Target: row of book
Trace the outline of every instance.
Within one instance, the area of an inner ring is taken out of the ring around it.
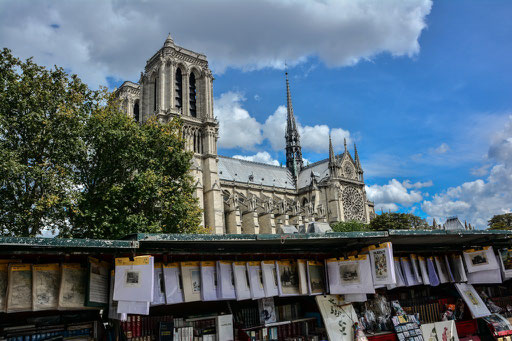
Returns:
[[[247,334],[251,341],[266,341],[289,340],[317,340],[315,341],[321,340],[322,333],[317,330],[315,319],[304,319],[306,320],[286,323],[278,323],[266,326],[253,330],[246,331]]]
[[[91,322],[89,323],[74,324],[69,326],[63,325],[38,326],[32,325],[28,325],[16,327],[8,327],[3,329],[3,335],[0,340],[15,341],[35,341],[62,338],[62,339],[71,338],[75,339],[78,338],[85,340],[92,340],[97,333],[97,322]]]
[[[78,263],[69,263],[33,264],[23,263],[18,259],[0,259],[0,312],[40,311],[45,310],[73,310],[105,307],[108,303],[108,280],[110,264],[90,257],[86,267]]]

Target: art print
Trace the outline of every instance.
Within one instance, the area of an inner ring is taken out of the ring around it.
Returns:
[[[437,336],[435,325],[436,324],[432,323],[430,324],[425,324],[421,326],[421,330],[423,335],[423,339],[426,341],[438,341]]]
[[[59,288],[60,280],[60,272],[58,267],[53,269],[45,270],[38,270],[35,266],[33,275],[34,277],[33,300],[33,306],[34,310],[49,309],[56,309],[58,305]]]
[[[299,281],[297,268],[297,264],[294,262],[286,262],[288,263],[281,262],[279,265],[279,271],[281,286],[283,294],[287,295],[294,294],[299,294]]]
[[[502,261],[503,267],[504,271],[508,271],[512,270],[512,251],[511,251],[508,249],[502,249],[504,250],[500,250],[500,256]]]
[[[339,266],[341,282],[343,284],[357,284],[361,282],[361,279],[359,265],[358,263],[347,263],[341,262]]]
[[[324,288],[324,281],[325,275],[323,266],[311,266],[310,264],[309,269],[309,278],[312,294],[320,294],[323,292]]]
[[[125,273],[125,287],[130,288],[139,288],[141,285],[141,272],[138,270],[127,270]]]
[[[435,325],[436,333],[439,341],[458,341],[458,337],[454,321],[444,321],[440,322],[436,322]]]
[[[388,270],[387,263],[386,250],[377,250],[373,252],[374,260],[375,274],[377,279],[381,279],[383,280],[387,278],[388,276]]]
[[[7,306],[8,311],[13,310],[28,310],[32,308],[32,272],[29,270],[25,271],[11,271],[10,274],[11,278],[9,281],[10,285],[9,290],[9,295],[8,299]]]
[[[201,289],[201,285],[200,270],[192,270],[191,273],[192,291],[194,293],[200,293]]]
[[[59,306],[63,308],[74,308],[83,307],[85,302],[85,297],[86,270],[83,268],[69,268],[67,269],[63,269],[62,274],[61,284],[59,298]]]
[[[481,251],[477,252],[474,252],[469,255],[470,260],[472,265],[475,266],[480,266],[489,264],[489,262],[485,251]]]

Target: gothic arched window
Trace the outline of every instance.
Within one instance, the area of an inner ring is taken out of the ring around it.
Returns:
[[[178,68],[176,72],[175,79],[175,106],[178,108],[182,108],[182,96],[183,92],[182,85],[182,73],[180,68]]]
[[[133,108],[133,117],[136,122],[139,122],[139,101],[136,101]]]
[[[193,117],[197,117],[196,104],[196,79],[194,74],[193,71],[190,75],[189,80],[189,91],[190,115]]]

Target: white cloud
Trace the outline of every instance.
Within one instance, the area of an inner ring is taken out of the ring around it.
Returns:
[[[427,187],[432,187],[433,185],[433,181],[431,180],[424,182],[418,181],[420,182],[413,183],[412,184],[410,180],[406,180],[401,184],[403,184],[405,188],[409,189],[412,188],[419,189]]]
[[[472,168],[470,171],[471,174],[477,176],[483,176],[487,175],[491,166],[491,164],[484,164],[483,166],[477,167]]]
[[[263,139],[261,131],[261,124],[242,107],[242,103],[245,99],[242,94],[235,92],[228,92],[223,94],[214,101],[214,112],[219,120],[219,135],[218,146],[222,148],[234,148],[239,147],[245,149],[253,149],[256,145],[261,143]]]
[[[447,144],[443,142],[443,143],[436,148],[432,148],[428,151],[433,154],[444,154],[450,150],[450,148]]]
[[[236,155],[232,157],[234,158],[250,161],[263,163],[272,165],[279,166],[279,161],[273,159],[269,153],[265,151],[266,152],[258,152],[257,154],[248,156]]]
[[[375,202],[375,207],[377,211],[384,210],[389,210],[394,211],[398,210],[399,205],[406,207],[413,205],[415,203],[419,202],[423,199],[422,194],[418,191],[410,190],[404,185],[405,183],[410,184],[410,182],[406,182],[402,183],[395,179],[391,179],[386,185],[376,185],[366,186],[366,190],[368,199]]]
[[[479,179],[470,182],[466,182],[459,186],[449,188],[444,192],[433,195],[431,200],[427,201],[423,201],[421,206],[424,211],[432,217],[439,221],[443,221],[449,216],[456,215],[463,220],[466,220],[479,228],[485,228],[488,220],[494,215],[511,212],[512,208],[512,158],[512,116],[510,116],[508,121],[503,130],[495,134],[495,137],[489,148],[488,155],[489,160],[494,160],[495,163],[490,170],[490,173],[486,179]]]
[[[375,0],[358,0],[292,1],[287,0],[247,1],[231,0],[217,1],[199,0],[195,1],[179,0],[173,1],[159,0],[144,2],[120,0],[59,1],[55,0],[27,1],[8,0],[0,2],[0,41],[21,57],[35,56],[36,62],[49,66],[58,64],[78,74],[92,86],[106,83],[106,76],[122,79],[137,80],[146,60],[162,45],[167,32],[171,32],[177,43],[192,50],[206,53],[215,71],[220,73],[228,66],[245,69],[258,69],[268,67],[283,68],[285,59],[289,65],[296,65],[316,55],[329,66],[353,65],[359,61],[370,59],[380,53],[388,53],[394,56],[413,56],[419,52],[419,37],[426,25],[425,19],[432,7],[432,0],[387,1]]]
[[[334,149],[337,152],[344,150],[344,139],[346,138],[348,144],[350,145],[352,141],[350,132],[341,128],[331,128],[327,125],[304,126],[300,124],[296,115],[297,124],[300,136],[302,149],[319,153],[328,151],[329,132],[330,133]],[[285,148],[285,135],[287,115],[287,107],[282,105],[278,107],[274,113],[267,118],[263,126],[263,136],[269,140],[273,150],[281,150]]]

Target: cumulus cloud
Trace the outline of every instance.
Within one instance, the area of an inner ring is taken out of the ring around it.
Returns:
[[[0,42],[24,58],[34,55],[36,62],[50,66],[58,64],[78,74],[92,86],[106,83],[107,76],[122,79],[137,80],[146,60],[161,46],[168,31],[172,33],[177,43],[187,48],[207,54],[215,72],[222,72],[227,66],[244,69],[258,69],[268,67],[283,68],[285,59],[292,66],[303,62],[310,56],[317,56],[329,66],[353,65],[359,61],[370,59],[380,53],[388,53],[394,56],[413,56],[420,50],[418,40],[426,24],[426,16],[431,12],[432,0],[387,1],[375,0],[343,0],[307,1],[274,0],[254,1],[225,0],[213,2],[206,0],[189,1],[183,0],[170,1],[158,0],[146,2],[119,0],[61,1],[54,0],[26,1],[7,0],[0,2]]]
[[[303,149],[319,153],[328,151],[328,147],[329,133],[330,133],[334,149],[337,152],[344,150],[344,139],[350,145],[352,141],[350,132],[341,128],[331,128],[327,125],[304,126],[299,123],[297,115],[296,117],[298,128],[301,139],[301,145]],[[286,106],[279,106],[275,112],[268,117],[263,125],[263,135],[270,143],[273,150],[281,150],[285,148],[285,133],[287,121],[287,111]]]
[[[493,215],[511,212],[512,208],[512,166],[512,116],[510,116],[508,121],[503,130],[497,132],[489,148],[488,155],[488,159],[495,161],[487,178],[464,183],[459,186],[449,188],[443,192],[434,195],[430,200],[426,200],[422,202],[421,206],[424,211],[432,217],[439,221],[443,221],[449,216],[456,215],[480,228],[484,228],[487,224],[487,222]]]
[[[261,124],[242,107],[242,103],[245,99],[242,94],[235,92],[228,92],[223,94],[214,101],[214,110],[215,114],[219,120],[219,135],[218,146],[222,148],[234,148],[238,147],[246,149],[254,149],[255,145],[260,144],[263,139],[261,131]]]
[[[423,199],[422,195],[419,191],[411,190],[409,189],[413,187],[406,187],[409,185],[413,185],[409,182],[402,183],[395,179],[391,179],[386,185],[376,185],[366,186],[366,190],[368,199],[375,202],[376,211],[383,210],[389,210],[394,211],[398,210],[399,205],[407,207],[419,202]]]
[[[418,181],[420,182],[413,183],[412,184],[410,180],[406,180],[401,184],[403,184],[405,188],[409,189],[412,188],[419,189],[427,187],[432,187],[433,185],[433,181],[431,180],[424,182]]]
[[[432,148],[428,151],[433,154],[444,154],[450,150],[450,148],[447,143],[443,143],[436,148]]]
[[[246,156],[240,155],[236,155],[232,157],[234,158],[250,161],[263,163],[278,166],[280,165],[278,161],[272,158],[272,157],[269,153],[265,151],[266,152],[259,152],[254,155]]]

